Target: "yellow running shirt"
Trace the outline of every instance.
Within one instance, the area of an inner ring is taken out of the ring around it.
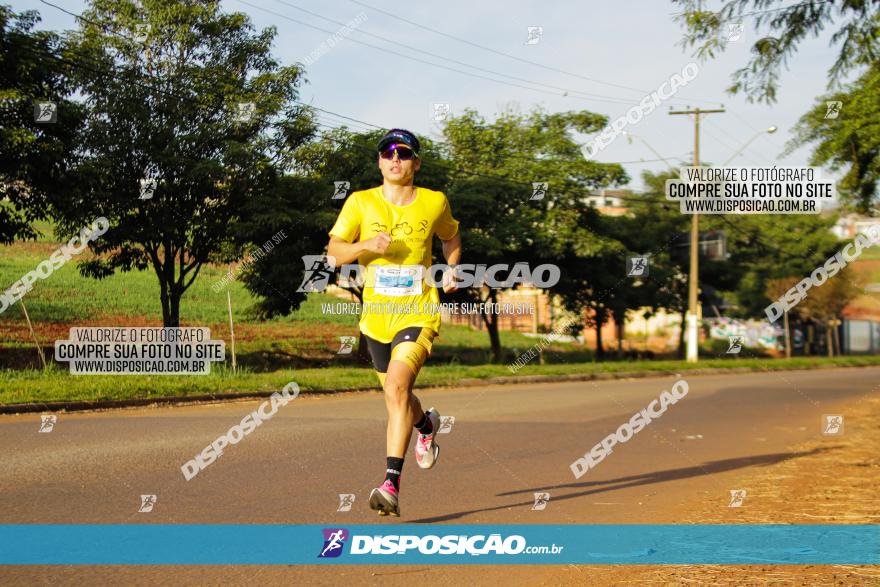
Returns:
[[[443,240],[450,240],[458,231],[458,221],[453,218],[447,198],[442,192],[417,187],[414,201],[400,207],[385,199],[380,186],[369,190],[357,191],[349,195],[333,227],[329,233],[350,243],[371,239],[381,232],[389,232],[392,240],[384,255],[368,252],[360,254],[357,261],[365,268],[364,275],[363,307],[359,324],[362,333],[382,343],[390,343],[397,332],[407,327],[427,327],[439,334],[440,316],[437,306],[439,299],[437,289],[428,283],[428,269],[432,263],[432,242],[434,234]],[[442,274],[438,271],[434,278],[439,282]]]

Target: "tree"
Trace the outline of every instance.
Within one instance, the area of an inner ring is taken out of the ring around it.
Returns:
[[[728,248],[730,252],[730,266],[733,273],[734,285],[729,291],[740,316],[764,318],[766,306],[776,299],[767,296],[767,284],[774,279],[793,277],[804,278],[836,252],[840,245],[830,230],[836,220],[832,217],[825,218],[811,215],[741,215],[731,222],[728,237]]]
[[[623,244],[618,242],[611,242],[601,252],[585,257],[569,254],[561,258],[560,266],[565,268],[563,278],[553,291],[559,295],[566,309],[584,318],[584,326],[596,329],[596,358],[601,360],[605,355],[602,337],[602,327],[608,319],[621,304],[626,304],[626,293],[629,286],[625,272],[625,262],[626,250]]]
[[[246,14],[221,14],[218,2],[154,0],[137,6],[124,0],[95,0],[81,20],[81,30],[71,36],[70,57],[76,62],[76,79],[88,114],[75,168],[69,172],[70,189],[53,203],[63,227],[69,230],[101,214],[110,220],[111,230],[92,246],[101,257],[80,266],[84,274],[101,279],[118,270],[144,270],[152,266],[159,281],[164,326],[179,326],[180,299],[199,274],[201,266],[235,240],[235,225],[248,205],[252,210],[273,201],[283,189],[282,171],[293,164],[292,153],[313,132],[305,112],[295,102],[302,72],[295,67],[281,67],[269,53],[276,31],[271,27],[256,34]],[[142,185],[156,188],[151,197],[141,191]]]
[[[787,3],[783,0],[729,0],[716,12],[705,10],[703,0],[672,0],[683,9],[676,17],[686,29],[682,47],[696,47],[696,54],[702,58],[711,58],[726,49],[728,26],[753,18],[753,29],[761,36],[752,45],[752,56],[747,65],[733,73],[733,84],[727,90],[732,93],[744,92],[751,101],[775,102],[780,71],[806,38],[816,36],[828,26],[836,27],[831,39],[831,45],[839,45],[836,61],[829,71],[829,89],[840,83],[852,71],[858,67],[874,63],[880,59],[880,5],[870,0],[849,0],[842,2],[815,0]]]
[[[660,308],[679,314],[682,326],[679,330],[678,355],[683,358],[685,353],[684,326],[689,300],[688,296],[690,267],[690,234],[691,216],[681,213],[678,204],[665,199],[665,184],[667,180],[679,178],[675,170],[655,174],[647,171],[642,175],[647,191],[632,201],[634,216],[631,228],[625,241],[633,253],[650,253],[650,274],[644,284],[639,301],[642,306],[649,306],[653,312]],[[727,259],[715,259],[698,250],[699,266],[698,301],[702,304],[711,303],[714,293],[734,288],[736,281],[736,272]],[[700,221],[704,231],[712,230],[728,234],[731,228],[717,217],[707,215]]]
[[[862,292],[862,285],[857,280],[851,266],[847,266],[834,276],[820,286],[814,286],[797,306],[800,314],[806,319],[812,320],[819,324],[824,324],[826,328],[826,339],[828,356],[833,356],[835,322],[840,318],[845,307]]]
[[[847,172],[837,185],[843,201],[853,206],[860,212],[868,214],[877,203],[877,186],[880,181],[880,91],[880,62],[878,62],[844,91],[820,97],[816,106],[800,118],[794,130],[795,136],[787,146],[787,153],[807,144],[815,145],[809,163],[815,166],[824,166],[835,172],[848,167]],[[828,100],[841,102],[841,107],[836,117],[828,117]]]
[[[296,226],[296,232],[283,253],[274,253],[253,264],[242,276],[243,284],[258,297],[257,312],[264,317],[286,315],[297,309],[308,294],[296,291],[303,282],[305,268],[303,260],[304,255],[319,255],[324,252],[329,239],[328,234],[344,202],[344,198],[334,199],[335,182],[348,182],[348,194],[380,185],[383,180],[377,164],[378,153],[375,146],[386,131],[355,132],[343,127],[321,133],[299,147],[293,155],[297,163],[294,171],[283,178],[269,201],[247,204],[237,225],[237,240],[242,248],[248,243],[264,242],[278,227]],[[416,178],[417,184],[441,191],[446,189],[446,169],[435,165],[440,156],[431,140],[423,137],[421,155],[425,162]],[[338,283],[362,302],[364,288],[352,284]],[[367,360],[367,345],[362,333],[358,348],[359,358]]]
[[[772,300],[777,300],[785,294],[801,280],[797,277],[791,277],[781,278],[768,280],[765,292],[767,297]],[[789,311],[786,310],[783,315],[784,322],[785,346],[786,358],[791,358],[791,342],[789,318]]]
[[[585,160],[570,132],[592,133],[604,128],[606,117],[588,112],[546,113],[539,109],[525,115],[509,107],[490,123],[472,109],[450,120],[443,129],[447,144],[444,153],[451,162],[449,194],[455,215],[461,224],[465,263],[492,265],[498,263],[511,265],[524,262],[533,268],[546,262],[560,265],[562,280],[553,293],[584,286],[574,272],[584,272],[584,263],[597,259],[615,239],[596,232],[596,214],[588,209],[583,200],[590,188],[625,183],[628,179],[620,166]],[[502,357],[497,315],[483,314],[482,319],[489,335],[494,361],[500,361]],[[466,289],[459,294],[475,301],[496,302],[498,291],[492,288]],[[532,199],[535,182],[549,184],[546,196]]]
[[[83,121],[83,107],[70,99],[73,89],[70,66],[49,56],[64,50],[63,40],[56,33],[32,30],[40,18],[36,12],[15,13],[9,7],[0,5],[0,243],[8,244],[17,239],[36,238],[37,232],[31,227],[34,221],[47,218],[49,196],[65,191],[65,173],[74,160],[75,138]],[[50,102],[55,105],[55,122],[45,123],[35,121],[34,108],[39,102]]]

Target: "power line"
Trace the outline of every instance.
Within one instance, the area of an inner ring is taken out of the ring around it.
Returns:
[[[717,135],[712,132],[707,128],[705,128],[705,133],[714,139],[720,144],[729,149],[736,154],[736,147],[731,147],[726,137],[723,140]],[[738,154],[737,157],[741,157],[753,164],[757,165],[761,165],[761,163],[757,162],[743,152]],[[707,119],[707,122],[723,133],[724,129],[720,128],[717,124],[712,123],[711,119]],[[763,154],[757,153],[758,156],[768,160]]]
[[[423,160],[425,164],[438,166],[457,173],[494,180],[531,188],[531,183],[524,181],[512,180],[503,176],[480,173],[427,160]],[[104,75],[104,72],[98,70],[54,54],[49,51],[40,51],[27,48],[23,49],[33,53],[37,53],[51,57],[70,66],[88,70],[99,75]],[[194,98],[167,91],[151,85],[151,89],[156,89],[161,93],[187,101],[195,102]],[[312,108],[354,121],[361,122],[356,119],[304,104],[307,108]],[[571,195],[583,195],[569,190],[563,190],[559,193],[565,193]],[[316,123],[331,129],[337,129],[338,127]],[[603,165],[616,165],[616,162],[597,163]],[[519,157],[523,159],[534,160],[529,157]],[[447,144],[438,141],[439,145]],[[155,79],[151,76],[146,75],[150,79]],[[375,127],[379,130],[383,127]],[[326,137],[336,141],[337,139]],[[516,157],[514,154],[509,157]]]
[[[297,100],[292,100],[299,104],[323,113],[379,130],[384,130],[384,127],[348,116],[337,113]],[[82,15],[71,12],[46,0],[39,0],[43,3],[57,9],[85,22],[98,26],[110,34],[130,41],[131,39],[121,34],[114,31],[107,31],[107,28],[103,24],[87,18]],[[531,157],[519,156],[512,154],[508,156],[519,159],[532,161]],[[443,141],[435,141],[438,145],[450,147],[452,146]],[[166,94],[181,98],[181,96],[172,92],[167,92],[159,90]],[[147,75],[148,78],[155,79],[152,75]],[[644,161],[633,161],[632,163],[640,163]],[[609,162],[606,164],[614,164],[618,162]],[[182,99],[191,100],[188,96]],[[621,162],[617,164],[629,163],[631,162]],[[278,15],[286,18],[284,15]],[[93,69],[92,72],[98,72]]]
[[[437,34],[469,45],[499,55],[524,63],[599,84],[637,92],[643,95],[651,93],[651,91],[599,80],[536,62],[503,52],[433,28],[413,21],[366,3],[359,0],[349,0],[356,4],[370,9],[395,19]],[[669,98],[675,100],[717,104],[718,101],[682,98]]]
[[[577,94],[587,99],[606,98],[623,104],[627,98],[594,94],[568,88],[537,82],[474,65],[413,47],[406,47],[410,50],[480,71],[535,85],[547,87],[568,94]],[[278,3],[340,26],[346,26],[346,24],[324,16],[291,3],[284,0],[276,0]],[[358,30],[359,33],[390,43],[396,42],[392,39],[363,30]],[[272,13],[267,9],[261,8],[244,0],[238,0],[242,3]]]
[[[391,52],[394,56],[469,76],[494,82],[500,84],[543,93],[559,97],[565,97],[598,101],[631,106],[638,103],[617,97],[592,94],[533,81],[473,65],[412,47],[408,47],[408,51],[413,51],[446,61],[495,75],[505,77],[523,82],[554,89],[553,91],[530,87],[515,83],[496,79],[471,72],[458,69],[397,52]],[[301,25],[332,35],[336,32],[334,32],[252,3],[247,0],[236,0],[240,3]],[[317,14],[288,3],[281,2],[289,7],[309,13],[317,17],[342,26],[347,24]],[[380,51],[385,55],[389,54],[387,49],[352,37],[345,37],[351,41]],[[396,43],[392,39],[364,31],[357,31],[362,34],[374,37],[388,43]]]
[[[437,161],[423,160],[425,164],[441,168],[455,173],[488,179],[522,187],[532,189],[531,182],[516,180],[497,175],[481,173],[441,163]],[[83,63],[79,63],[57,55],[49,50],[37,50],[25,47],[24,49],[32,53],[47,56],[70,66],[87,70],[100,75],[106,75],[106,72],[88,66]],[[179,94],[159,88],[154,84],[140,84],[147,85],[160,93],[197,104],[193,97]],[[293,100],[295,102],[311,108],[353,121],[369,125],[369,123],[306,104]],[[561,190],[555,189],[560,193],[578,197],[588,195],[579,190],[575,191],[568,189]],[[640,198],[628,198],[620,196],[620,199],[628,199],[642,203],[648,203]],[[595,162],[601,165],[619,165],[613,162],[603,163]],[[338,128],[316,122],[320,126],[324,126],[331,129]],[[324,136],[332,141],[341,143],[338,139]],[[142,75],[151,80],[155,80],[153,75]],[[90,22],[88,18],[82,17],[84,21]],[[114,66],[110,67],[117,73]],[[375,127],[379,130],[383,127]]]

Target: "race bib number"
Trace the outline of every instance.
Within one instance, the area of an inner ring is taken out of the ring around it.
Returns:
[[[420,295],[422,291],[423,271],[424,267],[420,265],[412,265],[390,266],[385,265],[376,267],[374,289],[376,293],[389,296],[405,296]]]

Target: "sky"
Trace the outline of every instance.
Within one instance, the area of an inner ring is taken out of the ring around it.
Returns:
[[[793,127],[827,89],[827,72],[838,51],[828,43],[832,30],[803,43],[781,76],[777,104],[751,104],[743,96],[726,94],[733,71],[746,64],[752,42],[757,38],[752,17],[745,19],[742,42],[729,44],[725,53],[701,63],[679,45],[684,31],[672,16],[680,8],[670,2],[653,0],[607,3],[577,1],[481,3],[454,0],[441,3],[380,3],[376,0],[224,0],[223,10],[248,14],[256,28],[277,27],[274,55],[283,65],[306,61],[310,54],[319,56],[306,67],[307,83],[301,87],[300,100],[329,112],[320,114],[321,124],[357,129],[403,127],[421,135],[439,138],[439,125],[433,118],[434,103],[448,103],[453,115],[472,107],[489,121],[508,106],[527,112],[538,106],[549,112],[588,110],[606,115],[613,121],[693,60],[700,66],[696,77],[642,120],[626,128],[638,138],[619,137],[595,157],[601,162],[621,162],[632,180],[626,187],[640,192],[642,171],[662,172],[667,166],[651,149],[673,164],[692,161],[694,127],[691,116],[668,116],[669,107],[726,108],[726,113],[706,115],[701,125],[700,160],[721,164],[754,138],[730,166],[807,166],[809,146],[781,158]],[[58,30],[76,28],[75,18],[37,0],[13,2],[15,11],[37,9],[43,20],[39,28]],[[325,52],[320,45],[352,20],[359,23],[351,33]],[[82,13],[86,3],[76,0],[51,0],[69,12]],[[543,28],[538,43],[527,44],[529,26]],[[773,135],[763,132],[771,125],[780,129]],[[542,64],[535,66],[498,53]],[[708,2],[710,10],[720,8],[721,2]],[[566,90],[590,96],[563,95]],[[592,136],[582,135],[576,138],[586,143]],[[425,64],[429,61],[457,71]]]

